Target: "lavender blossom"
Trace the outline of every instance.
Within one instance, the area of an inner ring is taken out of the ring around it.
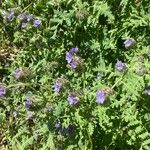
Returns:
[[[124,65],[126,64],[121,61],[117,60],[117,62],[115,66],[118,71],[123,71],[124,70],[126,66]]]
[[[33,23],[35,27],[39,27],[41,24],[41,20],[39,19],[35,19],[33,22]]]
[[[67,100],[68,100],[69,105],[73,106],[77,104],[78,104],[79,101],[77,96],[76,96],[72,94],[69,95]]]
[[[150,87],[146,87],[148,88],[145,88],[145,93],[150,96]]]
[[[4,86],[0,85],[0,96],[4,96],[6,93],[6,88]]]
[[[99,104],[103,104],[106,99],[105,93],[101,90],[98,90],[96,93],[96,102]]]
[[[70,52],[66,52],[66,57],[67,63],[70,63],[71,62],[73,58]]]
[[[136,43],[134,39],[130,38],[126,40],[125,39],[124,46],[125,44],[125,48],[128,48],[126,49],[133,47]]]

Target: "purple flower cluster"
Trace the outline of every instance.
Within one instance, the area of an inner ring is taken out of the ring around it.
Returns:
[[[123,71],[125,68],[126,67],[125,63],[121,62],[123,61],[117,60],[117,62],[115,66],[118,71]]]
[[[79,98],[74,94],[69,94],[68,99],[67,98],[69,105],[74,106],[78,104],[79,100]]]
[[[2,85],[0,85],[0,96],[4,96],[6,93],[6,88]]]
[[[20,24],[22,29],[26,28],[27,24],[27,23],[32,21],[32,22],[34,26],[34,27],[38,27],[41,26],[41,22],[42,23],[40,19],[38,18],[33,18],[33,15],[32,14],[22,13],[20,14],[19,14],[17,18],[20,20]],[[8,21],[14,20],[13,19],[15,16],[15,14],[13,10],[11,10],[11,11],[7,13],[8,14],[4,16],[4,19]]]
[[[76,55],[77,51],[78,53],[78,48],[76,47],[77,48],[73,48],[69,50],[69,53],[67,50],[66,55],[66,60],[69,65],[72,69],[76,69],[79,64],[79,59]]]

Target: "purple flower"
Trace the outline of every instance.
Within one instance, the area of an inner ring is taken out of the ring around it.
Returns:
[[[96,102],[99,104],[103,104],[106,99],[105,93],[101,90],[98,90],[96,93]]]
[[[69,52],[73,53],[77,53],[79,49],[77,47],[75,48],[71,48]]]
[[[18,115],[17,111],[13,111],[13,115],[15,119]]]
[[[6,88],[4,86],[0,85],[0,96],[4,96],[6,93]]]
[[[25,106],[28,110],[29,109],[31,108],[33,104],[30,98],[27,98],[25,102]]]
[[[15,70],[15,77],[16,79],[20,79],[22,75],[22,70],[18,68]]]
[[[126,66],[124,65],[126,64],[121,61],[117,60],[117,62],[115,66],[118,71],[123,71],[124,70]]]
[[[70,63],[71,62],[73,58],[71,54],[72,53],[66,52],[66,57],[67,63]]]
[[[56,81],[52,87],[53,88],[55,92],[60,92],[62,85],[62,83],[60,81],[56,80]]]
[[[5,19],[9,21],[11,21],[13,19],[14,15],[14,11],[10,11],[8,15],[4,16]]]
[[[146,87],[148,88],[145,88],[145,93],[150,96],[150,87]]]
[[[78,64],[77,60],[75,59],[73,59],[69,64],[69,66],[73,69],[77,68]]]
[[[73,106],[77,104],[79,102],[78,97],[72,94],[69,95],[67,100],[68,100],[69,105]]]
[[[41,20],[37,19],[36,18],[33,22],[33,23],[35,27],[39,27],[41,24]]]
[[[125,39],[124,46],[125,44],[125,48],[130,48],[136,44],[135,40],[131,38],[130,38],[126,40]]]

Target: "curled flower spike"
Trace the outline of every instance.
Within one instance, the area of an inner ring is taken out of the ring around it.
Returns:
[[[0,85],[0,96],[4,96],[6,93],[6,88],[2,85]]]
[[[99,89],[96,93],[96,102],[99,104],[103,104],[106,99],[106,97],[104,91],[100,90]]]
[[[123,71],[124,70],[126,66],[125,63],[124,63],[121,61],[117,60],[117,62],[115,66],[118,71]]]
[[[125,44],[125,48],[128,48],[126,49],[133,47],[136,43],[134,39],[130,38],[126,40],[125,39],[124,46]]]

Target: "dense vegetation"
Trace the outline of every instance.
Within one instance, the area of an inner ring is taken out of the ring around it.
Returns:
[[[2,0],[0,3],[0,149],[5,150],[83,150],[150,150],[150,0],[31,0]]]

